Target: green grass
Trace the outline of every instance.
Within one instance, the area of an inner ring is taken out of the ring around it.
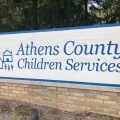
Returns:
[[[20,119],[16,114],[12,116],[10,120],[20,120]]]
[[[15,111],[16,115],[21,116],[29,116],[31,114],[32,108],[31,107],[26,105],[27,106],[21,105],[17,107],[16,106]]]

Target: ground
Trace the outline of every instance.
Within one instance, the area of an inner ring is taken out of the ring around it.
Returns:
[[[30,116],[34,114],[34,113],[39,115],[39,120],[120,120],[120,118],[117,118],[105,115],[101,115],[96,113],[86,112],[88,111],[84,112],[66,112],[55,109],[49,107],[33,105],[24,103],[22,103],[15,101],[9,101],[1,99],[0,102],[0,120],[30,120]]]

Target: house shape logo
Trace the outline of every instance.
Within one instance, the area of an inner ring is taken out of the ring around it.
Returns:
[[[13,61],[12,51],[7,50],[3,53],[3,57],[1,58],[0,59],[0,69],[8,70],[10,70],[8,71],[13,70],[13,63],[12,65]],[[2,60],[2,58],[3,58],[3,59]]]
[[[6,50],[3,54],[3,60],[4,64],[6,62],[13,62],[12,51]]]

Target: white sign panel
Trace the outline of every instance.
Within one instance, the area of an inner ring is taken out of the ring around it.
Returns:
[[[77,28],[71,29],[67,29],[52,31],[53,30],[41,31],[27,32],[7,34],[1,34],[0,37],[0,78],[3,79],[31,80],[54,82],[61,82],[81,84],[102,85],[120,87],[120,25],[116,26],[111,26],[94,28],[76,29]]]

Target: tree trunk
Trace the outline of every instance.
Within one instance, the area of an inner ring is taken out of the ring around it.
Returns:
[[[34,29],[38,29],[39,28],[38,24],[39,26],[39,20],[38,19],[39,15],[38,10],[38,0],[34,0],[33,5],[33,12],[34,10],[33,15],[33,25]]]
[[[87,20],[88,16],[88,0],[84,0],[84,5],[85,9],[84,13],[85,11],[85,20]]]

